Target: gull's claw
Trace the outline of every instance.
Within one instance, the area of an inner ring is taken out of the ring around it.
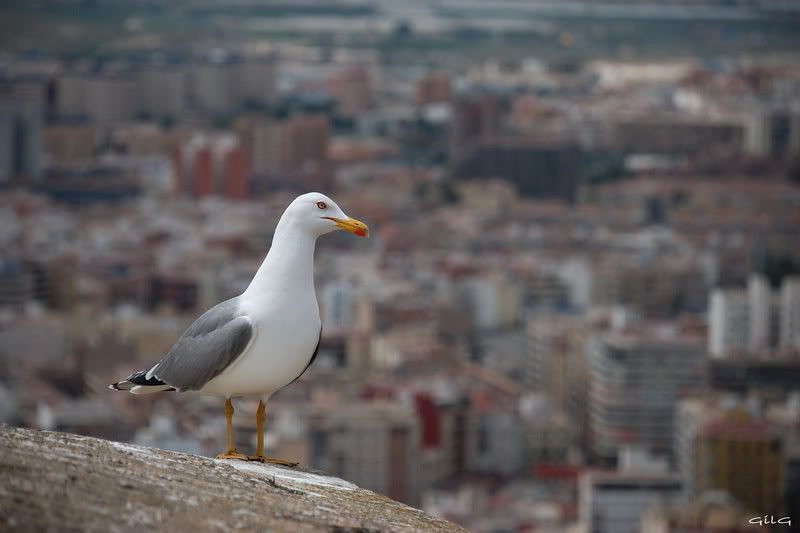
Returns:
[[[244,460],[249,460],[248,456],[245,455],[238,452],[237,450],[233,449],[219,454],[215,457],[218,459],[223,459]]]

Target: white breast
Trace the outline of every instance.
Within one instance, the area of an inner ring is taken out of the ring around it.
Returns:
[[[297,378],[307,366],[317,345],[321,328],[318,306],[312,290],[310,299],[306,297],[287,306],[270,305],[263,300],[259,302],[246,301],[242,303],[243,312],[253,320],[254,336],[244,353],[226,370],[203,387],[202,392],[227,396],[240,396],[251,395],[266,398]],[[277,298],[271,301],[284,301]]]

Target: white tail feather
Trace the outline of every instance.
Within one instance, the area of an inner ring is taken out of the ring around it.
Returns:
[[[171,385],[163,384],[165,385],[149,386],[145,386],[139,385],[135,386],[130,389],[130,393],[140,395],[145,394],[149,394],[164,391],[171,388]]]

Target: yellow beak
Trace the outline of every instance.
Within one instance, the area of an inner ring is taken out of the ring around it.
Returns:
[[[353,218],[342,219],[333,217],[321,217],[334,221],[339,228],[361,237],[369,237],[369,229],[366,224]]]

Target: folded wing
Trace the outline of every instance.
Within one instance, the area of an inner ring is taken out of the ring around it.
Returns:
[[[243,353],[253,336],[253,328],[251,320],[239,312],[238,297],[214,306],[196,320],[177,341],[164,359],[147,372],[146,377],[156,379],[181,391],[199,390],[209,381],[221,373]]]

